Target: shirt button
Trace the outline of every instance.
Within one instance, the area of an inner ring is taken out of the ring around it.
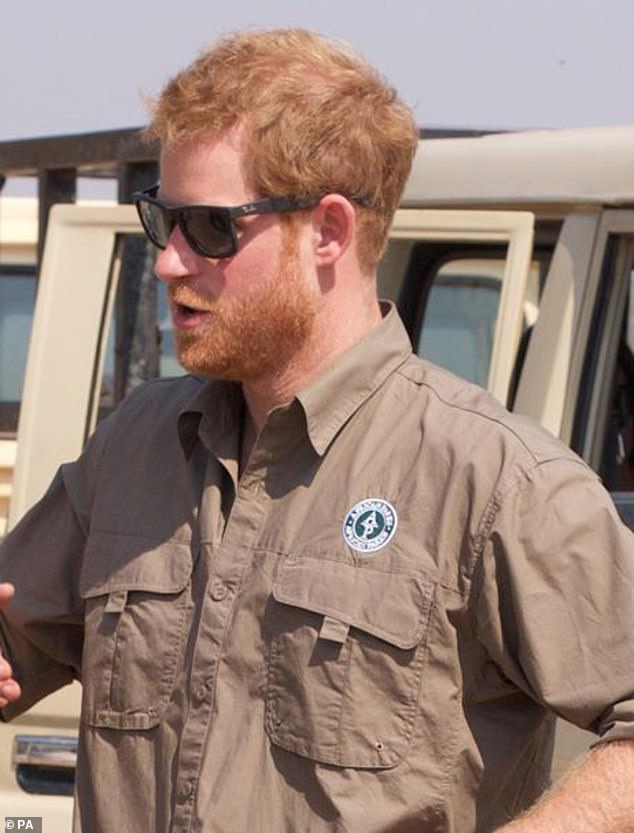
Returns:
[[[184,803],[186,801],[190,798],[194,790],[194,784],[190,781],[183,783],[179,790],[178,797],[180,802]]]
[[[195,696],[198,702],[202,702],[205,700],[208,694],[208,687],[204,684],[198,687],[195,692]]]
[[[214,682],[214,677],[209,677],[198,685],[193,691],[193,698],[199,703],[201,703],[207,699],[213,688]]]
[[[210,592],[211,598],[215,601],[222,601],[226,596],[228,592],[227,586],[219,579],[214,579],[211,586]]]

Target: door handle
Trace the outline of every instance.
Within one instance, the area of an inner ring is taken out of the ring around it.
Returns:
[[[69,795],[73,793],[78,741],[77,737],[67,736],[16,735],[13,742],[12,761],[18,783],[23,790],[30,794]]]

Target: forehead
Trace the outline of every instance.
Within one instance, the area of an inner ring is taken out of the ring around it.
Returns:
[[[162,199],[174,203],[236,204],[253,198],[254,194],[245,182],[244,161],[244,139],[241,129],[235,128],[217,137],[198,137],[166,145],[160,152],[160,195]]]

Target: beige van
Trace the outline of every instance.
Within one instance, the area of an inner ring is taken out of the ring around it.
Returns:
[[[380,292],[397,303],[417,352],[486,387],[513,410],[532,416],[584,456],[602,476],[626,522],[634,520],[634,127],[532,132],[422,141],[380,271]],[[113,358],[117,314],[122,312],[115,300],[126,246],[140,234],[134,210],[131,206],[68,206],[56,206],[51,213],[40,277],[21,405],[13,486],[8,522],[10,527],[41,494],[58,464],[77,455],[101,414],[114,404],[117,370]],[[43,815],[47,833],[70,829],[70,799],[58,794],[71,792],[79,693],[75,685],[61,691],[12,724],[0,727],[0,806],[6,815]],[[161,331],[163,351],[157,370],[164,375],[176,372],[164,297],[157,293],[154,325]],[[556,752],[557,773],[588,743],[584,734],[563,729]],[[70,297],[83,314],[71,320]],[[10,455],[3,471],[6,498]]]

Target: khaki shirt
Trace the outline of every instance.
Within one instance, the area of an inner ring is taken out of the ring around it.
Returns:
[[[153,381],[139,389],[100,427],[79,462],[63,467],[44,498],[7,539],[0,556],[0,578],[14,582],[18,592],[1,624],[2,643],[25,689],[22,701],[3,710],[8,719],[75,676],[84,683],[74,829],[92,833],[203,831],[207,833],[357,833],[491,830],[534,799],[544,787],[552,746],[554,713],[610,739],[634,737],[634,546],[592,470],[544,431],[505,411],[482,391],[412,356],[406,333],[393,310],[382,323],[290,404],[272,411],[242,476],[238,479],[239,428],[244,405],[238,385],[192,378]]]

